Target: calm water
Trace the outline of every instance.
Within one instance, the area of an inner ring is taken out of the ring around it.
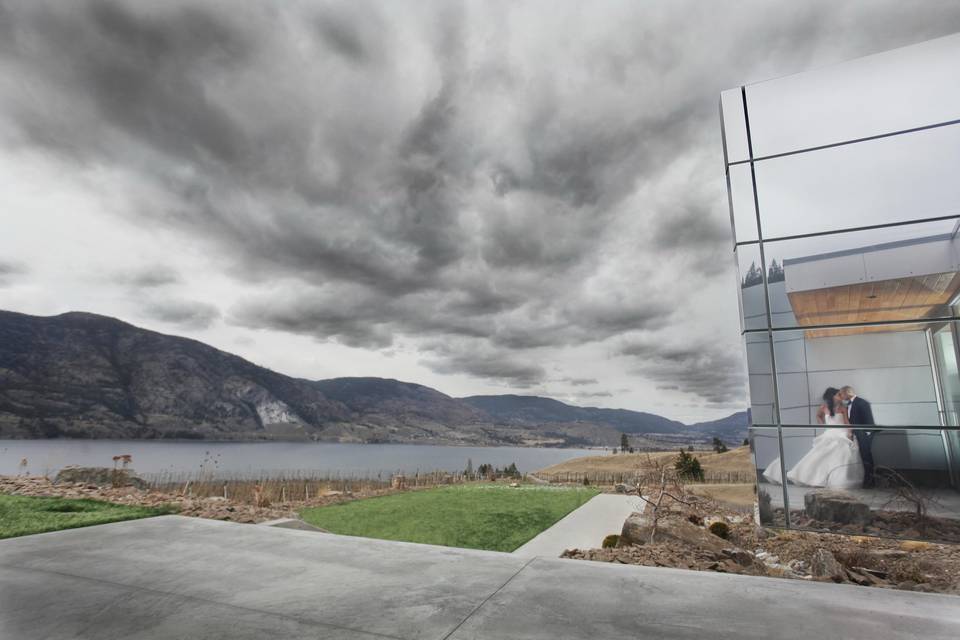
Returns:
[[[603,454],[598,450],[503,447],[469,447],[414,445],[269,442],[242,443],[88,440],[0,440],[0,475],[12,475],[25,470],[20,465],[24,458],[27,462],[26,471],[31,474],[54,474],[66,465],[113,467],[112,456],[124,454],[132,455],[132,467],[140,474],[210,471],[221,477],[309,470],[347,475],[426,471],[463,471],[469,458],[475,468],[484,462],[500,467],[515,463],[521,472],[530,472],[574,457]]]

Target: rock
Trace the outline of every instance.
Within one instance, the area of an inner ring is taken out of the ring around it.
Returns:
[[[910,580],[906,580],[896,584],[897,588],[904,590],[913,590],[917,586],[916,582]]]
[[[825,549],[817,549],[813,554],[810,561],[810,572],[815,577],[825,577],[833,579],[838,579],[844,577],[844,569],[831,552]]]
[[[703,524],[709,528],[712,524],[716,523],[720,523],[727,524],[727,519],[722,516],[708,516],[703,519]]]
[[[615,492],[621,494],[626,494],[631,493],[631,488],[627,485],[623,483],[615,484]]]
[[[857,500],[852,494],[841,491],[826,489],[810,491],[804,496],[805,514],[815,520],[844,524],[868,524],[872,519],[872,514],[868,505]]]
[[[788,562],[787,565],[791,570],[799,574],[807,574],[809,570],[809,565],[806,561],[795,559]]]
[[[700,548],[720,552],[729,545],[724,540],[691,523],[682,517],[674,515],[666,515],[659,519],[654,542],[678,542]],[[651,540],[652,524],[646,514],[634,513],[625,520],[621,533],[621,544],[648,544]]]
[[[54,480],[54,484],[70,483],[83,484],[92,489],[111,487],[120,487],[131,486],[144,491],[148,488],[147,482],[138,477],[132,469],[116,469],[105,467],[66,467],[59,472]]]
[[[747,567],[754,564],[754,557],[750,552],[737,548],[730,549],[721,550],[723,554],[741,566]]]
[[[847,579],[857,584],[864,586],[883,586],[889,583],[875,576],[868,572],[863,571],[858,568],[856,569],[846,569],[845,572]]]
[[[512,488],[519,488],[520,486],[520,484],[516,482],[512,482],[509,486]]]

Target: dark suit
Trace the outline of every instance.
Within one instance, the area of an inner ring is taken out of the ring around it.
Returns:
[[[873,438],[876,432],[872,430],[854,429],[853,433],[856,439],[865,471],[864,482],[864,487],[872,487],[874,483],[874,461],[872,451]],[[853,399],[849,407],[848,415],[851,426],[871,426],[875,425],[870,402],[858,396]]]

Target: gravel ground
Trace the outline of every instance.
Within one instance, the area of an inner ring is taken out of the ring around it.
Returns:
[[[676,511],[668,516],[690,519],[699,523],[723,519],[729,526],[729,534],[719,551],[716,545],[674,540],[641,544],[629,544],[607,549],[574,549],[566,551],[562,557],[609,562],[800,579],[826,581],[876,587],[945,593],[960,595],[960,546],[856,536],[764,529],[755,525],[752,517],[730,511],[711,501],[699,501],[695,506]],[[823,571],[824,558],[835,570]]]

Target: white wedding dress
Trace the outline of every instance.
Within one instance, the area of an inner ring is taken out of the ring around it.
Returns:
[[[787,471],[788,482],[798,485],[816,487],[841,488],[858,488],[862,486],[864,478],[864,470],[857,443],[846,436],[848,427],[839,414],[831,417],[828,413],[824,415],[826,429],[819,435],[815,437],[811,449],[797,464]],[[763,472],[763,477],[773,484],[782,484],[780,462],[779,456]]]

